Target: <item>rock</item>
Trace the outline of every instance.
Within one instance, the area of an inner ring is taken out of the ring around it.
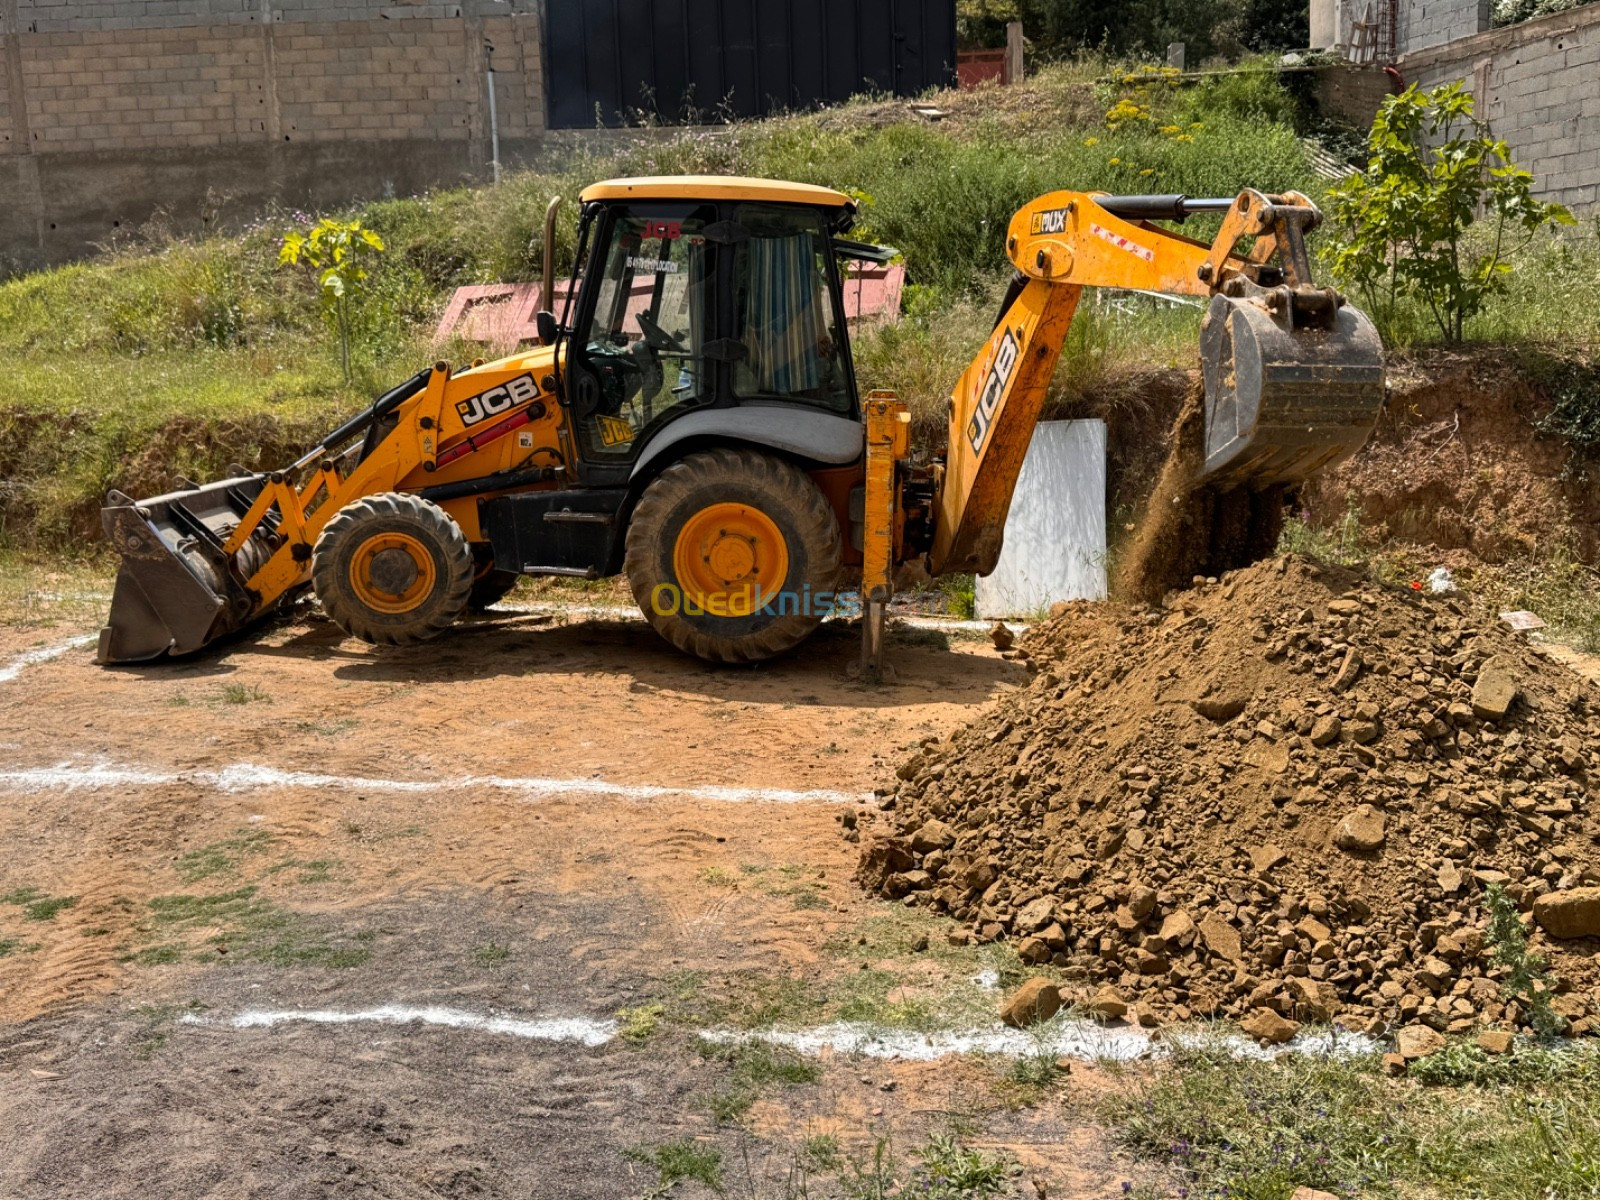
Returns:
[[[1091,999],[1083,1005],[1085,1012],[1108,1019],[1120,1019],[1125,1017],[1130,1007],[1128,1003],[1114,987],[1107,985],[1100,988]]]
[[[1231,721],[1242,713],[1248,704],[1248,697],[1237,695],[1222,695],[1202,698],[1191,702],[1191,707],[1200,715],[1208,720],[1218,723]]]
[[[1368,804],[1363,804],[1344,818],[1336,831],[1335,844],[1341,849],[1353,852],[1370,852],[1379,849],[1384,844],[1386,819],[1382,813]]]
[[[1343,726],[1339,717],[1332,715],[1318,718],[1314,723],[1309,735],[1312,745],[1319,747],[1324,747],[1338,740],[1341,734]]]
[[[1001,1019],[1006,1025],[1016,1028],[1023,1028],[1048,1019],[1061,1009],[1062,1002],[1059,990],[1054,983],[1041,977],[1034,977],[1025,982],[1005,1003],[1001,1010]]]
[[[919,854],[925,854],[935,850],[947,849],[955,844],[957,836],[954,830],[944,822],[936,819],[929,819],[911,835],[910,843],[912,850]]]
[[[1393,1076],[1403,1075],[1406,1069],[1406,1061],[1403,1056],[1396,1053],[1385,1053],[1382,1058],[1382,1066],[1386,1075]]]
[[[909,844],[905,839],[876,837],[870,840],[862,847],[857,874],[862,884],[870,891],[881,891],[890,876],[915,868],[915,860]]]
[[[1514,1036],[1510,1031],[1486,1030],[1479,1033],[1476,1038],[1476,1045],[1485,1052],[1492,1055],[1502,1055],[1510,1052],[1513,1046]]]
[[[1213,912],[1206,915],[1198,925],[1198,930],[1207,947],[1213,953],[1231,962],[1239,962],[1242,957],[1242,945],[1240,935],[1220,914]]]
[[[1439,887],[1448,895],[1459,891],[1464,881],[1461,871],[1452,863],[1446,862],[1439,868],[1436,878]]]
[[[1512,662],[1501,656],[1495,656],[1486,660],[1479,669],[1478,676],[1473,688],[1471,700],[1473,712],[1480,720],[1499,720],[1506,716],[1516,699],[1519,690],[1512,672]]]
[[[1295,998],[1294,1010],[1297,1015],[1314,1022],[1325,1023],[1331,1020],[1338,1007],[1338,994],[1331,984],[1307,978],[1293,977],[1289,980],[1289,989]]]
[[[1018,911],[1013,921],[1013,929],[1018,933],[1026,934],[1041,930],[1052,922],[1054,911],[1054,900],[1048,896],[1038,898],[1027,903]]]
[[[996,649],[1002,652],[1011,649],[1015,641],[1015,636],[1012,632],[1003,622],[997,621],[990,631],[989,636]]]
[[[1330,1193],[1306,1187],[1298,1187],[1288,1200],[1338,1200],[1340,1198]]]
[[[1344,692],[1354,684],[1362,669],[1363,660],[1359,651],[1352,647],[1347,652],[1331,685],[1334,692]]]
[[[1278,845],[1267,843],[1250,851],[1249,855],[1253,870],[1258,874],[1264,875],[1268,872],[1288,859],[1288,855]]]
[[[1135,886],[1129,893],[1128,908],[1135,921],[1142,922],[1153,912],[1157,899],[1155,890],[1145,886]]]
[[[1168,915],[1162,922],[1158,935],[1168,947],[1175,947],[1195,931],[1195,924],[1187,911],[1180,909]]]
[[[1248,1035],[1267,1044],[1278,1045],[1290,1041],[1300,1030],[1300,1023],[1285,1018],[1269,1008],[1261,1007],[1240,1022],[1240,1028]]]
[[[1358,600],[1347,598],[1334,599],[1328,603],[1328,610],[1331,615],[1338,616],[1351,616],[1361,612],[1361,605]]]
[[[1023,961],[1033,964],[1040,964],[1048,962],[1052,955],[1052,950],[1043,938],[1031,936],[1025,938],[1016,945],[1016,953]]]
[[[1440,1033],[1424,1025],[1414,1024],[1400,1029],[1396,1037],[1398,1053],[1408,1062],[1427,1057],[1443,1048],[1446,1042]]]
[[[1550,892],[1534,900],[1533,915],[1538,925],[1552,937],[1564,939],[1584,937],[1600,937],[1600,887],[1582,887],[1566,890]]]

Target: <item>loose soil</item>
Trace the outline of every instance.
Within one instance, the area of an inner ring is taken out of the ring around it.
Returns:
[[[970,940],[1014,939],[1023,958],[1056,970],[1080,1001],[1116,1016],[1126,1003],[1145,1024],[1212,1014],[1256,1016],[1264,1009],[1299,1020],[1339,1020],[1374,1033],[1414,1021],[1459,1033],[1485,1023],[1522,1025],[1528,1013],[1507,998],[1485,937],[1484,887],[1499,883],[1525,912],[1545,892],[1600,882],[1593,774],[1600,737],[1600,691],[1463,599],[1383,586],[1363,576],[1292,557],[1269,560],[1171,598],[1172,606],[1074,605],[1023,641],[1037,672],[1032,684],[948,739],[933,740],[899,765],[901,784],[863,848],[859,874],[872,888],[965,921]],[[1577,1033],[1596,1028],[1599,939],[1553,940],[1534,928],[1533,945],[1564,983],[1553,1005]],[[1491,712],[1496,678],[1517,697],[1502,716]]]
[[[678,1009],[726,1020],[781,995],[821,996],[869,966],[905,975],[907,994],[926,992],[977,960],[934,959],[879,934],[911,913],[864,897],[849,880],[854,853],[839,820],[859,807],[823,797],[776,804],[584,791],[583,784],[789,789],[864,797],[892,782],[891,761],[906,745],[945,734],[1027,675],[984,644],[907,631],[893,641],[894,686],[852,682],[855,634],[827,627],[800,655],[756,669],[713,669],[673,653],[643,624],[500,613],[414,649],[372,649],[302,615],[191,661],[109,671],[92,665],[89,645],[29,665],[0,687],[0,846],[0,1129],[0,1193],[8,1197],[147,1196],[625,1197],[649,1193],[660,1180],[625,1152],[687,1137],[721,1150],[728,1183],[741,1194],[783,1196],[803,1138],[829,1132],[866,1162],[877,1137],[891,1137],[900,1155],[958,1116],[972,1141],[1006,1149],[1059,1195],[1112,1196],[1139,1174],[1080,1113],[1105,1079],[1083,1067],[1038,1105],[1019,1109],[1003,1088],[1003,1065],[826,1060],[818,1084],[764,1090],[742,1123],[718,1122],[709,1109],[730,1068],[697,1053]],[[224,1023],[244,1010],[446,1006],[484,1015],[604,1019],[659,1003],[666,1013],[656,1036],[590,1048],[430,1026],[292,1024],[239,1030]],[[0,630],[0,662],[87,631],[59,627]],[[487,777],[580,781],[537,794],[491,786]],[[20,771],[76,772],[79,785],[24,783]],[[218,777],[240,763],[290,774]],[[381,780],[438,785],[398,792]]]

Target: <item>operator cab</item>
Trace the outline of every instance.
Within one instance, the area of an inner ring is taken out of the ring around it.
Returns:
[[[747,406],[791,406],[834,417],[859,429],[860,411],[844,316],[836,239],[854,222],[856,204],[844,193],[807,185],[720,176],[614,180],[584,190],[578,252],[583,279],[561,320],[565,394],[580,477],[587,486],[623,484],[657,435],[690,413]]]

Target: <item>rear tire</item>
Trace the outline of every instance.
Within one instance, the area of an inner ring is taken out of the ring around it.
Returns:
[[[814,482],[790,463],[752,450],[725,448],[691,455],[668,467],[649,485],[635,509],[627,533],[625,571],[637,603],[655,630],[679,649],[713,663],[759,662],[790,650],[808,636],[835,605],[833,593],[842,573],[842,539],[837,517]]]
[[[400,645],[426,641],[456,622],[465,610],[475,573],[472,551],[458,526],[442,509],[413,495],[385,492],[350,503],[331,519],[314,547],[312,576],[316,595],[327,615],[347,632],[370,643]]]

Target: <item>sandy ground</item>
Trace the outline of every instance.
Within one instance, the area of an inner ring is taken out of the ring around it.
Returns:
[[[983,643],[915,633],[894,642],[895,684],[874,687],[849,679],[855,636],[827,629],[793,658],[756,669],[713,669],[673,653],[645,625],[499,613],[420,648],[376,651],[310,618],[282,623],[189,662],[105,671],[71,625],[0,631],[0,1194],[9,1197],[457,1196],[614,1197],[650,1194],[661,1178],[626,1152],[689,1136],[721,1150],[729,1189],[743,1196],[793,1195],[800,1140],[825,1132],[866,1154],[880,1135],[908,1147],[955,1114],[972,1142],[1005,1147],[1052,1196],[1116,1195],[1130,1170],[1086,1114],[1107,1080],[1089,1068],[1026,1108],[1004,1101],[993,1066],[953,1058],[925,1064],[831,1058],[819,1083],[767,1091],[740,1121],[717,1121],[707,1106],[730,1069],[697,1053],[687,1032],[593,1045],[412,1021],[234,1027],[237,1015],[262,1010],[348,1013],[394,1005],[613,1029],[617,1012],[656,1001],[733,1004],[751,980],[796,979],[820,988],[850,969],[837,950],[885,911],[857,890],[839,816],[887,783],[895,756],[922,737],[947,732],[1024,675]]]

